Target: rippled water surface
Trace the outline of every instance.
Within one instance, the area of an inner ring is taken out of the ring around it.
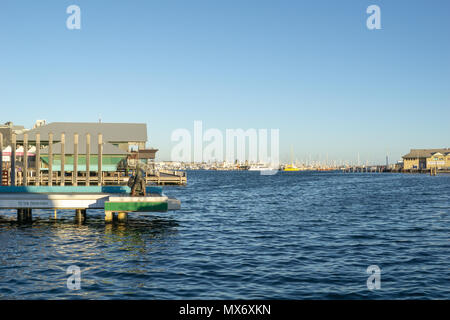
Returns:
[[[397,174],[287,173],[263,177],[256,172],[188,172],[188,187],[165,187],[165,193],[182,200],[182,211],[133,215],[127,224],[105,225],[102,211],[89,211],[86,224],[77,224],[71,211],[61,211],[56,221],[52,211],[34,210],[32,225],[17,225],[15,211],[0,211],[0,299],[269,299],[361,299],[450,298],[450,176],[405,175]],[[381,267],[381,290],[367,290],[367,268],[370,264]],[[67,288],[67,268],[72,265],[81,267],[81,290],[73,291]]]

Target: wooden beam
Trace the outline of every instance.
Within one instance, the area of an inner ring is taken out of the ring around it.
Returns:
[[[102,168],[102,154],[103,150],[102,135],[100,132],[98,135],[98,185],[101,186],[103,182]]]
[[[36,133],[36,154],[35,158],[36,170],[36,176],[35,185],[38,186],[40,185],[40,169],[41,165],[40,158],[40,134],[38,133]]]
[[[11,138],[11,185],[14,186],[16,185],[16,134],[14,133],[12,133]]]
[[[28,185],[28,134],[26,133],[24,133],[23,148],[24,152],[23,161],[23,171],[22,169],[23,175],[23,185],[26,186]]]
[[[49,167],[48,174],[48,185],[51,186],[53,185],[53,172],[52,168],[53,164],[53,154],[52,150],[53,144],[53,133],[49,133],[48,136],[48,143],[49,141],[48,150],[48,163]]]
[[[86,135],[86,186],[89,186],[90,184],[90,141],[91,143],[90,135],[88,132]]]
[[[65,133],[61,133],[61,163],[60,167],[61,181],[60,183],[62,187],[63,186],[65,185]]]
[[[78,143],[79,137],[77,133],[75,133],[74,136],[74,151],[73,170],[73,185],[76,186],[77,186],[78,180],[77,182],[78,176]]]

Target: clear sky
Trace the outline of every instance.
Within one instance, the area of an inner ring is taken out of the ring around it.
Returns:
[[[142,0],[122,1],[84,0],[49,0],[43,1],[1,0],[0,8],[0,122],[12,121],[30,128],[38,118],[52,121],[98,121],[99,117],[105,122],[144,122],[148,123],[149,145],[159,148],[159,160],[168,159],[174,143],[170,141],[171,132],[179,127],[193,130],[193,120],[202,120],[204,128],[280,129],[281,158],[288,161],[292,144],[297,159],[331,159],[356,161],[359,151],[361,161],[384,163],[386,154],[395,162],[411,148],[450,147],[450,1],[313,0]],[[366,7],[375,3],[381,7],[381,30],[368,30]],[[66,8],[73,3],[81,8],[81,30],[68,30]]]

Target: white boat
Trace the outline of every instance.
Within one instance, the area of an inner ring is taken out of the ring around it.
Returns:
[[[274,169],[267,166],[268,165],[260,164],[256,164],[249,167],[248,171],[273,171]]]

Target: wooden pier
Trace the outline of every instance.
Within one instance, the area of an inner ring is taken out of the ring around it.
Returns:
[[[375,173],[390,172],[390,170],[385,166],[348,166],[350,167],[345,167],[341,168],[341,171],[345,173]]]
[[[63,210],[74,210],[77,219],[82,221],[86,219],[88,209],[101,209],[105,210],[105,222],[112,222],[115,214],[117,211],[119,221],[126,221],[129,212],[163,212],[180,209],[181,205],[179,200],[165,196],[160,187],[147,187],[148,196],[142,197],[129,197],[130,190],[128,187],[100,186],[83,187],[61,186],[50,187],[46,186],[16,187],[8,187],[2,186],[0,189],[0,209],[13,209],[17,210],[17,218],[18,222],[32,222],[32,209]]]
[[[19,186],[27,185],[42,186],[48,185],[49,186],[55,185],[78,186],[98,185],[98,179],[97,175],[92,175],[90,176],[84,173],[79,173],[76,176],[76,183],[74,183],[75,177],[74,172],[66,172],[64,176],[64,184],[62,181],[63,177],[57,172],[53,172],[51,182],[49,180],[49,174],[41,172],[38,178],[35,170],[31,169],[28,172],[26,183],[23,172],[16,172],[16,185]],[[187,178],[184,172],[173,171],[169,173],[162,171],[152,173],[147,173],[145,178],[147,185],[186,185],[187,181]],[[103,182],[103,185],[116,186],[126,185],[129,178],[124,172],[119,172],[109,173],[103,172],[101,181]],[[11,185],[12,180],[11,179],[10,170],[3,170],[3,174],[2,185]]]
[[[398,173],[421,174],[428,174],[432,176],[435,176],[439,174],[449,174],[450,170],[446,169],[441,169],[434,167],[429,168],[413,169],[400,169],[402,168],[396,169],[388,168],[385,166],[373,166],[369,167],[361,166],[353,166],[351,167],[347,167],[341,168],[341,171],[345,173],[387,173],[385,172],[394,173]]]
[[[450,174],[450,170],[446,169],[441,169],[434,167],[430,168],[414,169],[404,169],[397,172],[415,174],[428,174],[432,176],[435,176],[439,174]]]
[[[97,168],[92,168],[91,162],[94,158],[91,151],[91,135],[86,133],[86,150],[84,156],[85,163],[84,170],[80,170],[79,153],[78,147],[80,140],[78,134],[73,135],[73,149],[67,157],[65,147],[66,137],[64,133],[61,134],[59,147],[61,151],[56,156],[53,152],[53,133],[48,133],[47,162],[47,167],[42,167],[41,150],[41,136],[37,133],[35,138],[36,152],[34,164],[30,165],[28,161],[28,148],[29,142],[27,132],[23,136],[23,144],[24,154],[22,164],[18,166],[16,154],[16,135],[12,133],[11,146],[11,160],[9,166],[4,167],[3,158],[3,138],[0,132],[0,209],[17,209],[17,221],[28,223],[32,221],[32,209],[47,209],[54,210],[56,218],[56,210],[74,210],[76,219],[80,221],[85,221],[89,209],[105,209],[105,222],[112,222],[116,212],[118,221],[126,221],[129,212],[162,212],[180,209],[180,201],[163,195],[161,187],[146,186],[147,196],[139,197],[130,197],[130,188],[126,185],[133,170],[128,170],[128,162],[125,170],[119,170],[116,166],[112,170],[104,170],[103,143],[102,134],[98,134],[98,148],[96,152]],[[186,174],[177,172],[159,172],[148,169],[146,176],[146,184],[156,184],[161,185],[186,183]],[[59,166],[55,166],[54,162],[59,155]]]

